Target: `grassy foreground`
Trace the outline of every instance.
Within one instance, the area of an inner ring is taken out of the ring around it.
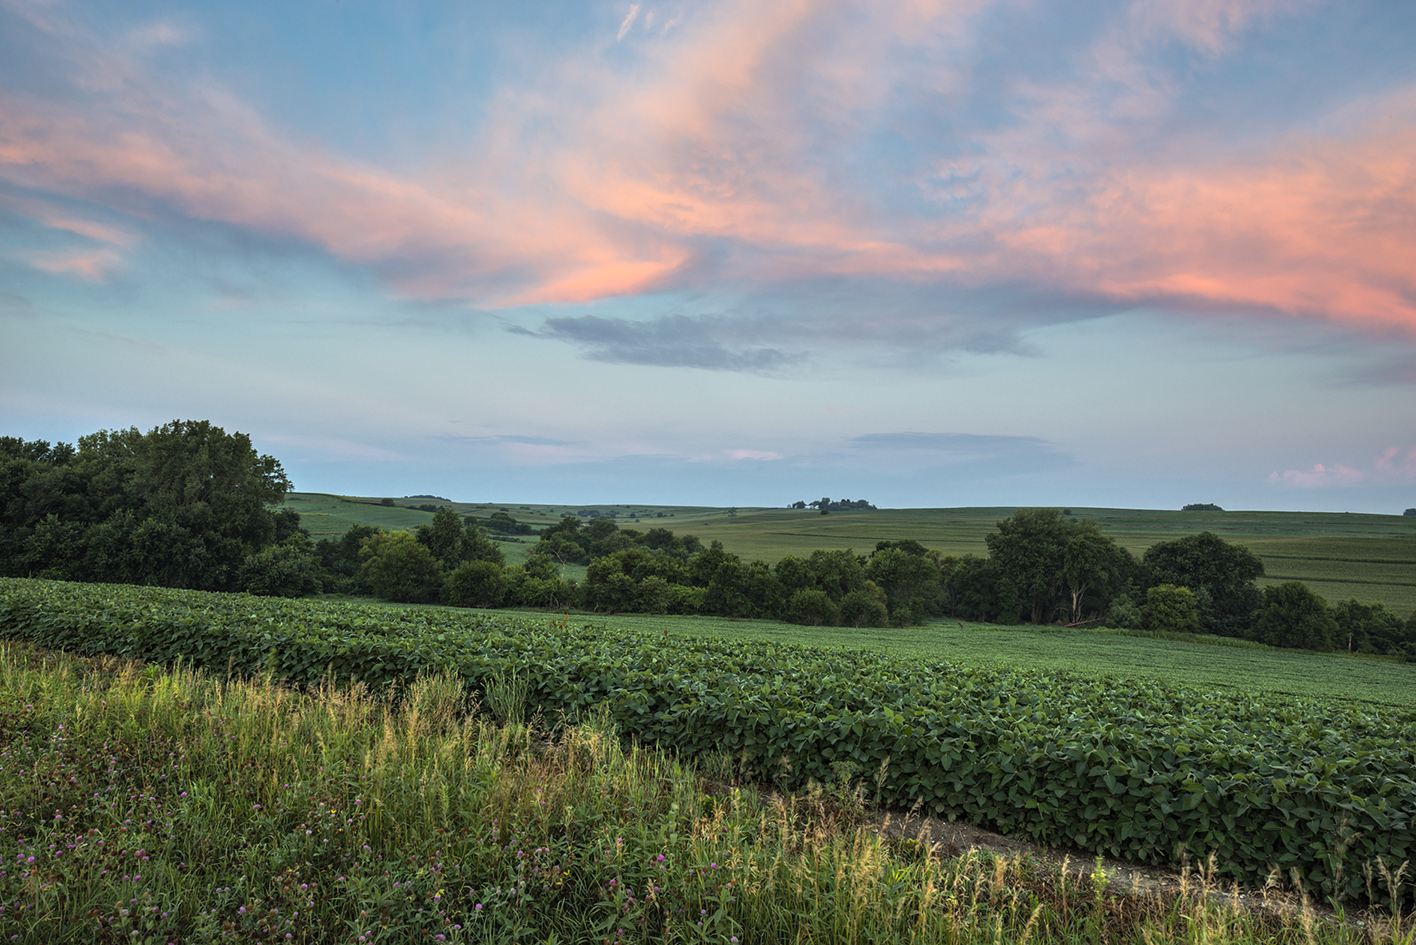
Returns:
[[[971,855],[944,862],[910,841],[884,841],[856,824],[858,797],[839,794],[776,799],[710,780],[658,753],[625,746],[602,721],[552,732],[539,720],[523,721],[517,680],[501,680],[484,695],[491,719],[453,676],[419,679],[394,700],[348,689],[297,694],[265,682],[219,681],[188,671],[100,658],[83,659],[3,643],[0,665],[0,933],[18,942],[847,942],[1414,942],[1411,925],[1382,915],[1320,917],[1304,902],[1294,911],[1249,911],[1235,898],[1197,882],[1164,899],[1113,888],[1099,869],[1081,880],[1060,878],[1031,861]]]

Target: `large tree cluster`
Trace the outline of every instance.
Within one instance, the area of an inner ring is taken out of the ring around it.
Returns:
[[[210,590],[235,590],[251,579],[271,583],[299,551],[252,560],[268,549],[300,539],[298,514],[274,509],[292,487],[277,459],[257,453],[246,434],[229,434],[206,421],[174,421],[141,434],[137,429],[100,431],[80,438],[76,445],[0,437],[0,567],[6,575],[153,585]],[[305,582],[305,590],[319,590],[317,585]]]

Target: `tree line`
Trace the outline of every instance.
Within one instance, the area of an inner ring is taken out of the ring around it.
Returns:
[[[276,509],[292,486],[277,459],[258,454],[245,434],[229,434],[205,421],[174,421],[141,434],[137,429],[101,431],[79,438],[76,445],[0,437],[0,566],[7,576],[154,585],[217,591],[243,590],[259,582],[256,573],[288,549],[310,545],[308,537],[300,532],[298,512]]]
[[[524,564],[509,566],[475,521],[444,507],[413,533],[382,533],[369,526],[355,526],[343,539],[320,541],[315,550],[325,571],[340,574],[346,591],[406,601],[442,602],[459,606],[569,608],[605,613],[696,614],[783,620],[800,624],[862,627],[905,626],[943,617],[989,623],[1098,625],[1172,633],[1205,633],[1315,650],[1344,649],[1416,659],[1416,614],[1404,621],[1381,606],[1350,600],[1333,607],[1299,581],[1258,589],[1265,568],[1259,556],[1208,531],[1158,543],[1138,558],[1104,534],[1094,522],[1073,520],[1053,509],[1019,510],[986,536],[987,557],[945,555],[912,540],[878,542],[869,555],[847,550],[820,550],[776,562],[745,561],[722,546],[658,527],[642,531],[602,518],[586,523],[572,515],[545,529]],[[587,566],[583,581],[567,580],[564,568],[572,563]]]
[[[877,543],[873,551],[821,550],[768,564],[663,528],[622,528],[611,518],[568,515],[543,530],[524,563],[510,566],[489,534],[528,534],[531,530],[503,512],[482,521],[436,505],[431,521],[408,533],[355,524],[344,536],[313,542],[293,510],[277,508],[291,486],[278,461],[256,452],[245,434],[229,434],[205,421],[176,421],[147,431],[99,431],[74,446],[0,436],[0,567],[6,575],[296,596],[324,593],[365,594],[402,602],[768,618],[804,624],[867,627],[914,624],[941,618],[993,623],[1099,625],[1173,633],[1205,633],[1317,650],[1346,649],[1416,658],[1416,621],[1352,599],[1333,607],[1299,581],[1258,589],[1264,563],[1250,551],[1207,531],[1158,543],[1138,558],[1091,523],[1052,509],[1021,509],[986,536],[987,556],[942,554],[913,540]],[[584,580],[567,579],[567,565],[586,566]],[[816,508],[862,507],[823,499]]]

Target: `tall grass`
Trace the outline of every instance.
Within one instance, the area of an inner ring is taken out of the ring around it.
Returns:
[[[456,676],[421,678],[402,691],[377,696],[357,687],[296,693],[266,680],[238,681],[102,658],[80,660],[16,645],[0,645],[0,940],[34,943],[87,942],[752,942],[1413,942],[1410,926],[1377,914],[1355,922],[1321,918],[1308,907],[1289,913],[1256,911],[1199,883],[1165,899],[1114,888],[1103,871],[1069,880],[1030,861],[977,854],[944,861],[916,840],[886,839],[856,823],[857,805],[840,793],[766,798],[622,741],[600,715],[550,729],[543,720],[521,721],[522,680],[502,679],[494,692],[498,721],[487,718]]]

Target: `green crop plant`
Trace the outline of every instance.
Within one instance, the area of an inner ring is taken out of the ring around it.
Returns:
[[[526,679],[526,711],[565,724],[602,711],[620,732],[691,758],[715,753],[732,757],[738,775],[774,779],[782,791],[832,782],[833,766],[846,761],[875,776],[881,805],[970,820],[1031,839],[1154,864],[1214,860],[1225,880],[1261,881],[1273,870],[1305,890],[1342,901],[1362,896],[1364,870],[1397,872],[1416,846],[1416,710],[1200,689],[1103,677],[966,667],[866,652],[610,631],[440,610],[396,610],[142,588],[11,580],[0,581],[0,635],[74,652],[140,658],[260,679],[276,701],[282,680],[297,691],[358,684],[377,694],[431,673],[454,672],[473,690],[486,690],[491,679]],[[277,733],[251,731],[232,744],[252,756]]]

